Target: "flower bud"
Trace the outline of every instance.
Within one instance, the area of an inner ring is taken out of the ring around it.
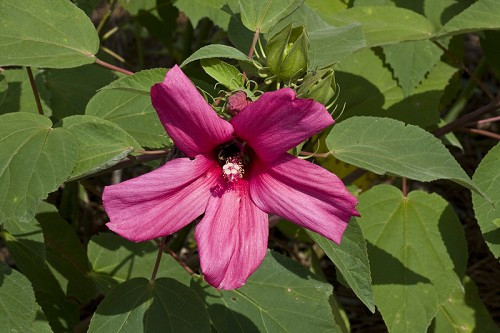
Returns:
[[[227,106],[227,111],[234,116],[244,108],[248,105],[252,103],[252,101],[247,99],[247,94],[243,91],[238,91],[230,96],[229,95]]]
[[[304,26],[293,28],[291,24],[272,37],[266,46],[267,65],[272,73],[282,80],[297,79],[307,70],[308,54],[309,42]]]
[[[304,81],[301,85],[298,90],[298,95],[302,98],[308,98],[313,99],[325,105],[327,105],[334,96],[335,94],[336,84],[335,79],[334,70],[330,68],[326,68],[313,72],[309,73],[305,76]]]

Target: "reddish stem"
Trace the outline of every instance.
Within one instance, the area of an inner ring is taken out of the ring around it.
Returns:
[[[158,270],[162,255],[164,251],[166,241],[166,237],[163,237],[159,245],[158,253],[157,256],[155,264],[150,281],[151,282],[153,282],[155,280]]]
[[[461,128],[460,131],[468,133],[476,134],[486,136],[497,140],[500,141],[500,135],[489,131],[479,129],[471,128]]]
[[[258,40],[259,34],[260,32],[258,28],[255,32],[253,39],[252,44],[249,51],[248,56],[251,60],[252,59],[256,44]]]
[[[402,192],[404,197],[406,198],[408,193],[408,188],[407,179],[406,177],[402,177]]]
[[[112,70],[120,72],[127,75],[132,75],[135,73],[122,68],[116,66],[103,61],[97,58],[96,59],[96,64]]]
[[[186,272],[192,276],[196,275],[187,264],[174,253],[171,249],[167,248],[166,247],[166,251],[181,265]]]

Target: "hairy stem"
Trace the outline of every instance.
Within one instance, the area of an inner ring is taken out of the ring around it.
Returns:
[[[155,264],[150,281],[151,282],[153,282],[155,280],[158,270],[162,255],[164,251],[166,241],[166,237],[167,236],[163,237],[159,245],[159,247],[157,256]]]
[[[258,41],[260,31],[258,28],[255,32],[253,39],[252,44],[249,51],[248,56],[250,59],[254,56],[253,55],[257,41]]]
[[[96,64],[112,70],[120,72],[127,75],[132,75],[135,73],[119,67],[118,67],[103,61],[97,58],[96,59]]]
[[[29,78],[29,79],[32,89],[36,103],[38,111],[39,114],[42,115],[44,114],[43,111],[39,95],[36,85],[31,68],[28,66],[26,68]]]

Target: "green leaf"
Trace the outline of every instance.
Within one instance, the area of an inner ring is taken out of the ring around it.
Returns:
[[[174,4],[179,10],[185,13],[192,23],[194,28],[202,18],[206,17],[213,21],[217,25],[222,29],[227,31],[231,16],[231,15],[222,9],[227,2],[226,0],[177,0]]]
[[[337,244],[312,231],[306,231],[309,235],[321,248],[332,261],[340,272],[349,286],[363,303],[367,306],[369,310],[373,313],[375,312],[375,306],[371,286],[371,279],[369,262],[365,239],[357,222],[354,220],[350,221],[344,234],[340,245]]]
[[[95,297],[96,293],[96,287],[90,276],[90,265],[87,258],[86,252],[83,246],[75,232],[74,228],[59,215],[57,208],[51,205],[44,203],[37,215],[37,219],[42,227],[46,246],[47,261],[52,271],[58,278],[61,284],[66,291],[67,295],[75,297],[85,304]]]
[[[21,2],[14,0],[1,0],[0,5],[0,66],[14,65],[55,68],[63,68],[74,67],[95,62],[96,53],[99,47],[99,39],[93,24],[84,12],[67,0],[32,0],[28,2]]]
[[[9,251],[17,266],[21,271],[32,283],[37,302],[41,307],[51,326],[55,332],[73,331],[74,327],[79,321],[78,305],[67,298],[65,293],[54,275],[50,270],[45,259],[45,246],[41,228],[37,221],[34,220],[29,223],[8,223],[4,225],[8,231],[3,236]],[[42,201],[37,217],[54,210],[52,206]]]
[[[79,142],[78,149],[78,158],[75,167],[72,172],[71,178],[76,178],[108,168],[114,165],[131,153],[135,149],[142,149],[135,139],[117,125],[109,121],[97,117],[85,115],[79,116],[78,115],[66,118],[62,121],[63,127],[70,131]]]
[[[113,82],[99,91],[89,102],[86,109],[86,115],[95,116],[109,121],[118,125],[134,138],[141,146],[151,148],[160,148],[171,145],[171,143],[151,103],[151,99],[149,95],[150,88],[156,83],[162,82],[166,71],[165,69],[156,69],[152,70],[142,71],[130,76],[124,77]]]
[[[27,278],[20,273],[12,269],[2,262],[0,262],[0,318],[3,318],[0,322],[0,332],[35,332],[32,328],[33,322],[35,318],[35,299],[33,290],[31,285]]]
[[[253,31],[259,30],[262,33],[266,33],[277,23],[283,18],[289,15],[301,5],[304,0],[237,0],[240,6],[242,23],[248,28]]]
[[[46,198],[47,194],[56,190],[70,175],[76,161],[77,153],[77,148],[74,138],[67,130],[59,128],[51,128],[52,124],[49,118],[34,114],[20,112],[0,115],[0,144],[2,148],[0,152],[0,224],[10,219],[16,219],[22,222],[29,222],[34,215],[41,200]]]
[[[498,9],[500,6],[500,0],[478,0],[478,1],[448,21],[438,33],[438,35],[453,35],[482,30],[495,30],[500,29],[500,12]]]
[[[240,89],[244,86],[243,76],[237,68],[225,62],[218,59],[202,59],[201,64],[205,72],[217,81],[226,87],[231,90],[235,90]]]
[[[365,47],[366,43],[361,25],[354,23],[345,26],[337,27],[329,27],[313,31],[309,33],[310,48],[309,50],[310,56],[309,63],[309,67],[314,68],[321,68],[332,64],[341,62],[344,58],[358,50]]]
[[[332,294],[332,285],[321,281],[308,270],[292,260],[273,252],[269,252],[261,265],[250,277],[244,286],[236,290],[217,290],[200,280],[197,290],[207,304],[212,322],[218,332],[234,332],[235,327],[244,332],[341,332],[335,321],[328,301]]]
[[[111,71],[102,67],[93,64],[69,69],[54,69],[45,71],[46,86],[51,95],[50,103],[54,116],[60,119],[72,115],[83,114],[88,101],[98,92],[96,91],[117,78],[115,74]]]
[[[309,68],[312,69],[322,68],[332,64],[341,62],[344,58],[358,50],[366,47],[366,43],[360,23],[353,23],[343,26],[335,27],[325,22],[318,14],[305,4],[302,4],[295,12],[275,25],[270,32],[271,35],[281,30],[291,23],[295,26],[303,25],[305,27],[309,37]]]
[[[143,277],[150,278],[157,257],[158,247],[153,242],[133,243],[116,235],[108,233],[102,233],[97,236],[93,236],[88,246],[88,256],[92,269],[91,275],[103,293],[107,294],[111,288],[132,278]],[[192,277],[170,256],[165,254],[162,257],[158,271],[157,277],[167,277],[172,278],[188,286]]]
[[[210,319],[203,303],[192,289],[170,278],[159,278],[152,282],[144,278],[135,278],[125,282],[112,290],[99,305],[91,321],[88,333],[106,332],[188,332],[210,332]]]
[[[483,193],[467,175],[450,153],[439,140],[430,133],[416,126],[408,125],[394,119],[370,117],[352,117],[336,125],[328,136],[326,142],[333,155],[338,159],[378,174],[392,174],[420,181],[430,181],[440,179],[448,179],[479,193]]]
[[[428,39],[432,37],[434,30],[433,24],[423,16],[416,13],[410,10],[396,7],[382,6],[361,6],[348,9],[331,16],[326,21],[335,26],[340,26],[355,22],[361,23],[367,44],[369,47],[393,44],[405,41]]]
[[[384,46],[383,48],[387,63],[390,65],[399,84],[402,88],[405,96],[409,96],[413,89],[424,79],[426,75],[439,61],[443,51],[428,39],[423,41],[413,41]]]
[[[146,11],[156,7],[156,0],[119,0],[120,5],[132,15],[135,16],[139,13],[140,10],[144,10]]]
[[[476,218],[483,234],[483,236],[490,250],[496,258],[500,258],[500,172],[500,143],[491,149],[481,162],[474,174],[473,180],[482,191],[493,201],[493,205],[480,196],[475,193],[471,194]]]
[[[137,72],[133,75],[127,76],[114,81],[109,84],[100,90],[118,90],[140,94],[150,96],[150,92],[151,88],[154,84],[159,83],[163,81],[168,70],[169,69],[163,68],[156,68],[154,69],[144,70]]]
[[[467,249],[463,230],[458,218],[449,204],[436,194],[430,194],[420,191],[412,191],[405,199],[399,189],[388,185],[379,185],[360,195],[358,209],[360,213],[359,224],[368,243],[368,251],[373,282],[373,290],[377,307],[381,313],[390,332],[425,332],[438,310],[438,305],[445,301],[456,290],[463,290],[461,282],[465,274],[467,255]]]
[[[7,89],[4,93],[3,99],[0,94],[0,114],[15,112],[26,112],[38,114],[38,111],[32,89],[26,69],[14,69],[10,70],[6,70],[1,72],[4,77],[7,84]],[[32,69],[36,85],[40,98],[44,115],[51,116],[52,112],[50,105],[50,94],[45,85],[43,73],[36,69]]]
[[[481,300],[476,286],[470,278],[466,276],[463,282],[465,290],[455,290],[444,303],[439,305],[439,309],[437,314],[429,331],[431,333],[449,333],[466,332],[497,333],[498,329],[485,306]]]
[[[366,49],[352,55],[343,61],[336,69],[336,79],[340,86],[342,91],[348,91],[349,95],[341,93],[338,101],[339,105],[347,104],[341,118],[350,117],[360,115],[364,115],[394,118],[410,124],[426,127],[437,124],[440,118],[440,112],[439,103],[444,90],[452,76],[456,73],[457,69],[440,61],[431,71],[420,85],[415,88],[411,96],[405,98],[402,90],[394,79],[390,70],[372,50]]]
[[[218,44],[213,44],[201,48],[195,52],[185,60],[179,67],[183,67],[191,62],[198,60],[204,59],[219,58],[225,58],[251,62],[247,55],[246,55],[237,49],[226,45]]]
[[[436,28],[440,28],[452,18],[461,12],[475,2],[475,0],[463,0],[459,1],[453,0],[424,0],[423,10],[426,17],[433,23]]]

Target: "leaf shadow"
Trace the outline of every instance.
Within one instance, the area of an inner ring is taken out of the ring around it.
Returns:
[[[420,283],[432,283],[428,278],[417,273],[405,267],[401,261],[382,249],[367,241],[367,249],[369,254],[371,273],[372,271],[372,285],[387,285],[391,284],[402,285],[412,285]]]
[[[216,331],[221,332],[236,332],[238,331],[252,333],[259,333],[260,331],[256,325],[246,316],[230,308],[219,303],[213,304],[212,302],[216,301],[226,303],[227,301],[222,294],[222,292],[205,283],[201,284],[193,279],[191,282],[190,287],[200,296],[206,307],[210,316],[212,323],[215,327]],[[232,297],[230,301],[234,301],[235,297]],[[232,291],[228,291],[230,294]]]

